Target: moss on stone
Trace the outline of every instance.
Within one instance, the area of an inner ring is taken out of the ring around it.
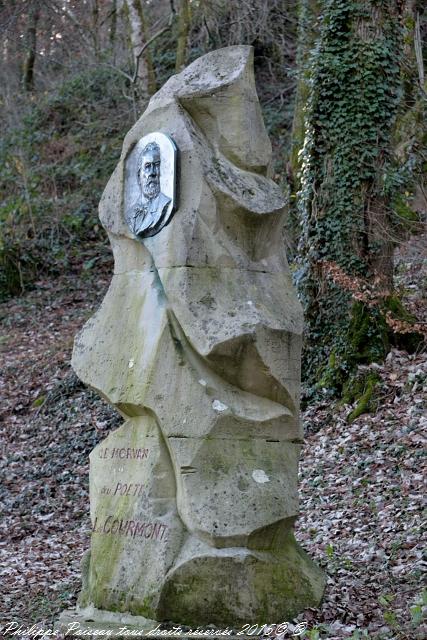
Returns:
[[[401,222],[403,224],[407,225],[407,223],[415,223],[419,222],[419,217],[417,213],[408,205],[407,199],[402,194],[398,194],[395,198],[393,205],[393,209],[396,214]]]
[[[382,361],[388,352],[390,345],[388,328],[384,317],[380,310],[376,307],[371,307],[359,301],[353,304],[348,334],[350,357],[354,364],[359,364]]]
[[[278,623],[291,619],[305,608],[319,606],[325,585],[325,576],[322,570],[317,567],[295,540],[292,531],[288,530],[284,538],[280,549],[273,552],[254,552],[243,556],[230,549],[228,558],[223,555],[219,558],[202,556],[182,565],[171,574],[163,591],[157,619],[173,619],[192,626],[205,623],[207,618],[212,623],[222,627],[229,625],[235,626],[252,621],[260,623]],[[194,593],[199,594],[196,600]]]
[[[358,401],[354,409],[349,415],[347,419],[349,423],[353,422],[357,417],[374,409],[375,405],[373,401],[374,396],[374,392],[380,380],[379,374],[370,370],[367,374],[351,378],[345,386],[343,396],[343,402],[347,404],[356,401]]]
[[[395,331],[390,327],[388,327],[389,339],[391,343],[398,348],[403,349],[411,353],[415,352],[423,342],[424,338],[422,334],[416,331],[402,333]],[[412,325],[416,323],[416,319],[404,306],[397,294],[394,294],[385,299],[384,304],[384,313],[390,312],[392,317],[397,320]]]
[[[78,602],[79,606],[84,607],[88,606],[90,603],[90,590],[89,586],[90,564],[90,550],[86,550],[82,557],[80,564],[82,579],[82,588],[80,593],[78,597]]]
[[[388,317],[412,326],[417,319],[406,309],[398,295],[394,293],[372,306],[359,301],[353,303],[346,339],[342,345],[331,350],[327,364],[317,370],[317,388],[332,390],[341,394],[343,404],[358,403],[349,416],[347,421],[351,422],[363,413],[370,411],[374,408],[373,397],[375,388],[379,380],[378,374],[371,371],[367,374],[359,375],[355,372],[358,366],[383,361],[391,346],[406,350],[410,353],[416,351],[424,339],[422,334],[412,331],[400,333],[391,326]]]
[[[346,402],[347,389],[353,387],[355,380],[354,372],[358,365],[383,361],[390,348],[390,331],[385,319],[385,314],[377,307],[370,306],[357,300],[352,307],[346,338],[340,349],[334,348],[330,353],[327,364],[318,371],[319,381],[316,388],[324,388],[339,391]],[[357,396],[363,395],[362,389]]]

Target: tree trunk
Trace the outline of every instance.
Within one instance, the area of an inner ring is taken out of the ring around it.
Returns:
[[[99,58],[100,47],[99,40],[100,36],[99,31],[99,7],[98,0],[92,0],[91,11],[91,29],[95,59],[98,60]]]
[[[40,13],[37,3],[33,3],[29,9],[28,24],[26,35],[26,52],[23,66],[22,81],[23,87],[26,92],[32,92],[34,89],[34,68],[36,56],[37,38],[37,25]]]
[[[111,15],[111,19],[109,33],[109,38],[110,48],[113,53],[113,60],[114,58],[115,44],[116,40],[117,24],[117,11],[118,9],[117,4],[117,0],[111,0],[111,9],[110,13]]]
[[[289,207],[289,221],[286,229],[288,236],[287,240],[288,256],[291,260],[295,259],[296,246],[298,242],[299,229],[297,204],[298,204],[297,194],[300,189],[301,161],[301,150],[304,144],[305,132],[305,110],[309,94],[309,88],[308,75],[310,54],[317,36],[319,9],[319,0],[298,0],[298,10],[297,52],[296,59],[297,81],[294,103],[289,160],[286,167],[287,180],[290,194]]]
[[[393,280],[393,249],[397,237],[393,219],[393,203],[402,186],[393,152],[393,134],[402,97],[402,66],[404,62],[404,31],[402,17],[402,1],[389,0],[379,3],[374,0],[342,0],[338,3],[331,0],[320,0],[320,33],[309,59],[308,95],[301,161],[300,188],[297,198],[302,232],[300,240],[298,282],[305,309],[307,329],[304,369],[310,382],[340,390],[358,363],[383,359],[389,346],[389,331],[386,321],[386,304],[392,298]]]
[[[298,36],[297,65],[298,79],[295,100],[292,128],[290,164],[292,184],[291,185],[291,191],[293,192],[295,188],[299,188],[300,159],[299,155],[304,143],[305,131],[304,112],[309,93],[308,72],[309,57],[317,35],[317,25],[320,7],[319,6],[319,0],[299,0],[298,7]]]
[[[190,26],[190,9],[188,0],[181,0],[178,24],[178,34],[176,54],[176,59],[175,70],[177,74],[183,69],[186,64],[187,58],[188,38]]]
[[[151,55],[148,48],[141,54],[142,49],[147,40],[145,17],[143,12],[142,5],[140,0],[126,0],[128,11],[132,49],[136,73],[142,98],[147,99],[156,92],[156,83],[153,65]]]

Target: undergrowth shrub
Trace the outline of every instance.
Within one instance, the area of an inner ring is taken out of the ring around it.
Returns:
[[[125,96],[125,81],[114,71],[99,69],[80,74],[67,81],[57,91],[41,96],[22,118],[22,125],[11,132],[0,141],[0,298],[20,293],[42,274],[55,274],[78,260],[79,245],[88,241],[101,241],[105,237],[97,221],[97,205],[104,186],[119,157],[123,136],[133,120],[133,108]]]

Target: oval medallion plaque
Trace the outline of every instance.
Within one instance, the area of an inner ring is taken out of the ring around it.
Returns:
[[[177,208],[177,147],[171,137],[161,132],[153,132],[140,139],[128,157],[126,164],[125,214],[128,225],[133,234],[139,238],[149,237],[157,234],[169,223]]]

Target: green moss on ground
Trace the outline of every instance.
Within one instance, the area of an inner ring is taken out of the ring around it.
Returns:
[[[390,327],[388,327],[389,335],[389,339],[392,345],[400,349],[406,350],[409,353],[413,353],[417,351],[425,340],[424,336],[417,331],[410,331],[403,333],[404,332],[395,331]],[[414,325],[417,321],[416,317],[407,310],[397,294],[393,294],[384,301],[384,313],[390,312],[392,318],[398,321],[406,323],[408,325]]]
[[[356,405],[347,418],[347,422],[351,423],[362,414],[375,410],[376,406],[374,399],[377,386],[380,382],[380,377],[377,372],[369,371],[368,373],[353,377],[347,383],[344,389],[343,398],[343,403],[348,404],[356,401]]]
[[[351,314],[345,339],[332,349],[326,364],[319,366],[317,373],[317,389],[325,389],[340,395],[345,403],[349,403],[358,400],[358,415],[365,412],[371,406],[370,399],[373,389],[370,381],[364,379],[362,385],[358,383],[357,367],[361,365],[367,365],[373,362],[382,363],[392,346],[413,353],[420,347],[424,340],[424,336],[417,331],[399,332],[397,323],[396,328],[391,325],[387,318],[412,326],[417,320],[405,307],[396,292],[375,305],[370,305],[360,301],[354,302],[351,310]],[[348,390],[354,387],[354,392],[350,398]]]

